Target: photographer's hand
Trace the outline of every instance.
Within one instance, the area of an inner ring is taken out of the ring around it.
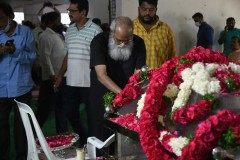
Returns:
[[[13,54],[14,53],[16,49],[14,44],[13,43],[9,43],[9,44],[4,46],[6,52],[11,53],[9,54]]]
[[[3,54],[5,50],[4,49],[4,44],[0,44],[0,55],[2,55]]]

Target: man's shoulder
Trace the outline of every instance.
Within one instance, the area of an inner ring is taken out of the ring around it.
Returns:
[[[214,30],[212,26],[210,24],[206,23],[205,24],[205,28],[210,30]]]
[[[23,33],[27,32],[31,32],[32,34],[32,30],[28,27],[24,25],[18,24],[17,23],[16,28],[20,33],[25,32]]]
[[[143,41],[144,41],[141,37],[135,34],[133,34],[133,39],[134,43],[139,43]]]
[[[102,32],[98,34],[93,38],[96,39],[99,41],[107,41],[109,37],[109,33],[107,32]]]

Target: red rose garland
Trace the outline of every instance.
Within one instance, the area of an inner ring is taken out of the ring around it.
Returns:
[[[183,148],[181,157],[179,157],[179,160],[193,159],[196,160],[204,160],[208,158],[208,157],[211,153],[213,148],[216,146],[219,139],[225,130],[231,127],[235,127],[235,126],[239,125],[240,116],[235,113],[235,112],[228,110],[222,110],[222,111],[215,115],[211,116],[206,120],[200,123],[196,129],[194,138],[192,139],[188,145]]]
[[[164,63],[161,68],[152,71],[149,79],[150,81],[148,89],[146,91],[146,95],[143,108],[141,114],[139,125],[139,135],[142,147],[145,152],[147,157],[151,160],[155,160],[162,159],[166,160],[171,159],[175,159],[174,156],[170,155],[159,141],[158,138],[161,132],[157,126],[159,113],[164,113],[166,109],[166,102],[162,100],[162,96],[166,88],[167,84],[172,83],[172,82],[179,86],[182,82],[181,75],[181,71],[189,67],[196,62],[211,63],[224,64],[228,64],[228,61],[223,54],[199,47],[197,47],[189,51],[186,55],[181,57],[181,58],[190,60],[192,62],[188,64],[179,64],[179,58],[177,57],[170,60]],[[210,117],[210,118],[197,127],[202,129],[196,129],[196,134],[199,134],[198,130],[205,132],[210,134],[210,136],[215,135],[215,138],[205,136],[203,139],[199,139],[197,135],[191,140],[190,144],[183,149],[183,155],[178,159],[195,159],[195,156],[198,155],[197,159],[206,159],[199,156],[203,154],[207,155],[212,149],[218,140],[219,138],[218,134],[221,135],[224,128],[229,127],[230,123],[233,127],[234,125],[232,121],[234,121],[240,117],[230,111],[225,111],[229,116],[224,118],[232,117],[236,118],[231,121],[222,122],[217,125],[215,125],[213,130],[203,130],[209,128],[204,125],[208,125],[207,121],[208,122],[214,119],[214,124],[216,120],[221,121],[222,119],[222,112],[215,116]],[[202,118],[209,112],[211,105],[212,105],[210,101],[203,100],[185,108],[176,110],[174,114],[174,120],[183,124],[191,123],[194,120]],[[133,87],[139,82],[139,76],[135,74],[131,78],[129,84],[123,92],[118,95],[122,95],[117,99],[115,104],[120,104],[120,106],[124,104],[129,103],[132,99],[136,98],[136,95],[142,93]],[[239,84],[239,75],[234,75],[233,77],[237,84]],[[192,154],[188,155],[187,151],[191,151]],[[206,147],[210,144],[211,144],[207,151]],[[215,131],[219,131],[217,135],[216,135]],[[177,74],[174,73],[177,68]],[[198,143],[201,143],[201,145],[197,146]],[[124,100],[125,97],[128,100]]]
[[[174,110],[173,119],[174,121],[184,125],[188,124],[200,119],[204,118],[209,112],[211,110],[212,104],[210,101],[204,100],[200,100],[200,101],[196,103],[191,106],[186,106],[176,110],[175,112]]]
[[[113,106],[117,107],[119,109],[124,105],[129,103],[133,100],[137,98],[141,93],[142,92],[142,88],[140,87],[138,83],[141,81],[140,74],[140,72],[138,72],[134,74],[129,78],[129,82],[128,83],[122,91],[118,94],[116,96],[114,99]],[[150,70],[152,71],[148,71],[148,79],[151,79],[151,75],[154,70]]]
[[[146,92],[146,96],[143,111],[142,109],[139,125],[139,135],[142,147],[145,152],[147,157],[151,160],[155,160],[162,159],[166,160],[169,159],[174,159],[168,154],[160,143],[158,139],[159,135],[159,128],[157,127],[158,113],[161,107],[162,97],[165,90],[166,86],[171,80],[173,77],[175,67],[177,64],[177,58],[171,60],[164,63],[161,68],[155,71],[150,82],[149,87]],[[228,63],[227,59],[220,53],[209,50],[206,50],[201,47],[193,48],[187,55],[181,57],[191,60],[193,62],[198,62],[211,63],[216,62],[220,64],[224,63],[224,65]]]

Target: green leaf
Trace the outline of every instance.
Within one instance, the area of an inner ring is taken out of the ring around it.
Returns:
[[[206,94],[201,98],[203,99],[211,102],[212,104],[211,108],[213,109],[217,108],[218,104],[219,106],[220,100],[211,94]]]
[[[113,105],[112,104],[114,99],[114,94],[112,92],[109,92],[105,93],[103,97],[104,105],[105,107]]]
[[[192,60],[184,58],[181,58],[180,60],[180,64],[187,64],[192,63]]]
[[[236,142],[236,138],[234,134],[231,132],[233,132],[233,128],[232,127],[228,129],[224,131],[224,132],[221,138],[220,143],[221,141],[221,146],[226,149],[233,148],[237,147],[238,145]]]
[[[147,71],[143,72],[142,70],[139,76],[141,80],[146,80],[147,78],[147,74],[148,76]]]
[[[224,81],[226,84],[227,90],[229,91],[233,91],[237,89],[236,83],[234,79],[230,77],[226,78]]]

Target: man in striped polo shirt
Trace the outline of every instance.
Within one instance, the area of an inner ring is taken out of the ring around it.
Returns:
[[[88,114],[89,97],[90,79],[90,70],[89,66],[90,58],[90,44],[92,40],[96,35],[102,31],[99,26],[92,22],[92,20],[87,18],[88,11],[89,5],[87,0],[70,0],[70,4],[67,10],[68,10],[69,15],[71,22],[74,22],[68,29],[65,36],[65,49],[67,50],[67,54],[64,59],[61,69],[59,73],[54,87],[56,91],[60,83],[62,78],[66,71],[66,81],[67,85],[66,90],[66,102],[64,106],[68,118],[72,126],[74,131],[80,135],[80,139],[79,148],[86,144],[87,137],[87,133],[86,129],[81,121],[80,122],[79,109],[80,103],[84,103]]]

